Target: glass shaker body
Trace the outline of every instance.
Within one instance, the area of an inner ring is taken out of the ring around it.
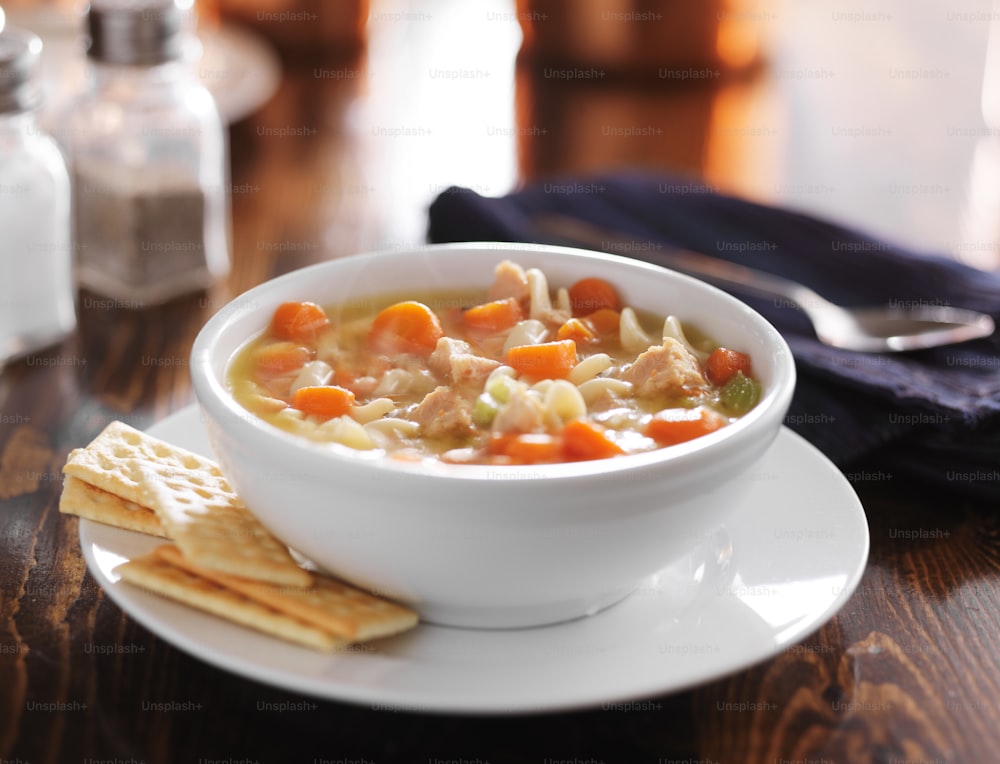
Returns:
[[[170,61],[152,66],[129,66],[93,63],[91,87],[74,104],[66,137],[72,168],[80,285],[122,302],[124,307],[141,307],[205,288],[229,271],[228,154],[225,129],[212,97],[184,61]]]
[[[0,362],[25,355],[59,341],[74,329],[76,324],[72,270],[72,234],[70,182],[64,158],[56,142],[39,127],[33,106],[22,110],[15,99],[5,99],[0,92]],[[15,32],[7,31],[8,39],[0,41],[0,54]],[[9,76],[0,85],[10,84]]]

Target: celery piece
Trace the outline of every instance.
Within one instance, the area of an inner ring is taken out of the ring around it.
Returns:
[[[485,394],[491,397],[496,403],[501,404],[508,402],[513,389],[518,383],[508,375],[496,372],[491,374],[487,381]]]
[[[761,384],[757,381],[745,376],[739,370],[731,379],[727,381],[720,392],[719,399],[720,404],[728,414],[735,416],[741,416],[751,410],[761,398]]]
[[[477,399],[473,407],[472,416],[474,423],[478,426],[484,427],[491,424],[498,411],[499,407],[495,399],[487,393],[483,393]]]

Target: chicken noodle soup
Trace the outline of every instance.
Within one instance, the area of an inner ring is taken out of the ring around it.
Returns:
[[[553,290],[542,271],[505,260],[496,266],[493,283],[478,294],[434,293],[324,307],[306,301],[279,305],[267,330],[240,350],[229,370],[229,384],[238,403],[276,427],[313,439],[408,459],[432,458],[466,464],[533,464],[605,458],[652,450],[691,440],[728,425],[756,405],[761,392],[749,356],[697,335],[674,316],[656,317],[623,304],[614,285],[596,277]]]

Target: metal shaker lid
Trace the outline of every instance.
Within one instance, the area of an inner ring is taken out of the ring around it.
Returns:
[[[87,30],[90,40],[87,54],[90,58],[103,63],[130,66],[149,66],[180,59],[183,55],[187,28],[186,21],[192,3],[181,0],[93,0],[87,12]]]
[[[30,32],[7,26],[0,30],[0,113],[25,111],[37,108],[42,102],[42,93],[37,81],[36,74],[42,47],[41,39]]]

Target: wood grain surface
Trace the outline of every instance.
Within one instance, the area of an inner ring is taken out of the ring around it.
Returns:
[[[299,696],[215,669],[155,638],[112,603],[88,574],[79,549],[77,519],[59,515],[60,469],[70,449],[83,445],[115,418],[142,429],[194,401],[187,366],[192,340],[205,320],[227,300],[259,282],[302,265],[400,241],[392,224],[398,199],[369,168],[381,162],[379,145],[365,139],[370,127],[391,118],[371,115],[370,78],[317,76],[323,72],[376,69],[380,59],[308,58],[286,49],[281,89],[259,111],[231,128],[234,268],[230,278],[215,288],[161,307],[140,309],[89,293],[79,295],[79,330],[63,343],[10,365],[0,374],[0,764],[239,762],[420,762],[649,763],[827,764],[834,761],[891,764],[987,763],[1000,758],[1000,513],[984,502],[904,480],[862,481],[856,485],[872,527],[871,559],[858,590],[838,615],[815,634],[760,665],[686,692],[645,699],[633,707],[498,718],[396,713]],[[680,110],[673,125],[687,137],[664,151],[654,144],[630,146],[631,159],[689,171],[719,166],[703,143],[710,95],[686,92],[655,108]],[[595,153],[545,135],[517,145],[522,176],[589,167]],[[539,88],[521,93],[521,125],[557,118]],[[395,181],[438,189],[447,177],[412,180],[400,166]],[[617,108],[605,88],[591,95],[602,109]],[[575,88],[566,103],[587,103],[587,91]],[[620,96],[626,114],[639,107]],[[650,103],[645,89],[635,103]]]

